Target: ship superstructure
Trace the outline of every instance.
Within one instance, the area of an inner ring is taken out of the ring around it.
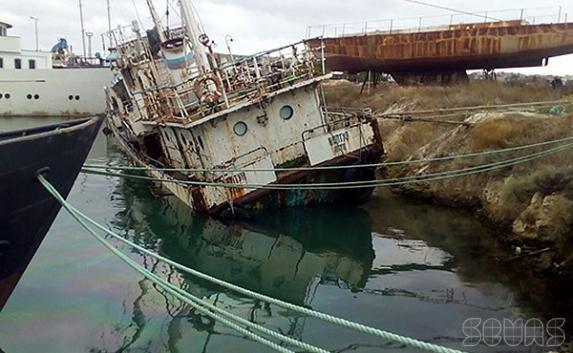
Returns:
[[[56,116],[77,117],[104,114],[106,106],[104,88],[113,77],[109,68],[99,65],[79,65],[73,66],[63,64],[59,55],[50,51],[30,50],[21,48],[21,38],[17,36],[10,36],[8,31],[12,26],[6,23],[0,22],[0,116]]]
[[[376,119],[354,112],[328,112],[321,97],[320,83],[330,78],[324,71],[324,61],[306,50],[303,41],[254,55],[238,57],[215,55],[211,41],[198,24],[197,17],[188,0],[180,0],[181,27],[164,29],[152,3],[147,2],[156,27],[143,34],[135,21],[131,27],[119,28],[109,33],[119,57],[112,64],[117,73],[114,83],[108,90],[108,123],[123,147],[153,177],[162,181],[162,185],[193,209],[210,214],[218,214],[227,209],[258,207],[272,204],[281,206],[325,202],[343,199],[363,202],[372,193],[371,187],[352,191],[274,190],[263,187],[268,185],[368,179],[374,178],[373,169],[312,170],[316,166],[349,165],[378,161],[383,150]],[[290,167],[304,167],[308,169],[292,171]]]

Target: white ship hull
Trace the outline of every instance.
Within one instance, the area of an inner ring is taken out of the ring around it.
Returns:
[[[77,117],[103,114],[106,108],[104,88],[108,85],[113,76],[110,68],[71,68],[67,69],[5,70],[0,70],[0,116],[56,116]]]

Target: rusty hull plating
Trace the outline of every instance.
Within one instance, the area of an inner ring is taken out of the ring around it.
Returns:
[[[466,24],[447,26],[443,29],[406,33],[371,32],[366,34],[324,39],[327,64],[331,70],[355,73],[369,71],[385,72],[399,77],[407,74],[461,72],[474,69],[489,69],[541,66],[547,63],[549,57],[573,53],[573,23],[547,24],[532,25],[524,21],[506,21],[502,22]],[[321,44],[320,40],[314,39],[306,42],[317,51]]]

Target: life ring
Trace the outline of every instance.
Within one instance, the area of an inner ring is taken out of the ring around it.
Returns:
[[[218,77],[212,74],[210,74],[196,79],[193,86],[195,95],[200,102],[208,105],[209,106],[215,106],[219,101],[222,96],[221,89],[222,84]],[[215,90],[211,90],[211,84],[215,85]]]
[[[205,46],[208,47],[210,42],[210,38],[205,34],[200,34],[198,38],[200,43]]]

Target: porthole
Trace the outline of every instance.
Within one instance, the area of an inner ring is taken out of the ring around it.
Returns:
[[[28,98],[26,99],[30,99],[28,100],[32,99],[32,95],[30,94],[29,93],[26,97]]]
[[[12,96],[8,93],[6,93],[4,97],[7,99],[10,99],[11,97]]]
[[[40,96],[37,94],[35,94],[34,97],[35,100],[38,100]]]
[[[294,110],[290,105],[286,105],[282,107],[279,112],[280,117],[284,120],[288,120],[292,118],[294,114]]]
[[[74,98],[74,96],[73,95],[69,95],[68,98],[69,100],[73,100]]]
[[[3,97],[3,94],[0,93],[0,99],[4,98]]]
[[[248,127],[246,123],[241,121],[235,124],[233,128],[234,133],[239,136],[243,136],[247,133],[248,129]]]
[[[75,100],[80,100],[80,96],[78,95],[76,95],[75,98]]]

